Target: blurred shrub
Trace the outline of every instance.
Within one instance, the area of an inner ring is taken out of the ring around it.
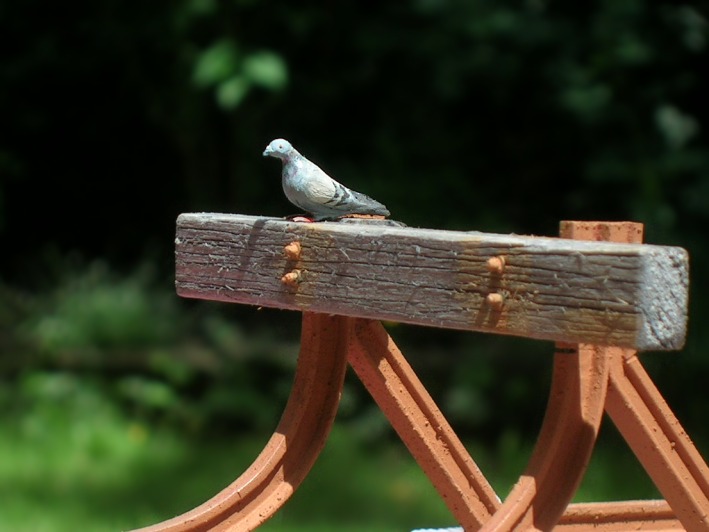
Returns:
[[[150,269],[146,267],[128,276],[120,276],[110,271],[104,262],[96,261],[81,271],[68,273],[52,293],[43,298],[35,315],[27,322],[27,332],[37,343],[39,348],[51,356],[64,352],[81,350],[85,352],[97,350],[105,352],[118,348],[129,349],[172,345],[181,326],[179,319],[175,297],[167,292],[156,290]]]
[[[153,422],[176,424],[189,431],[220,430],[231,432],[254,428],[273,428],[289,393],[298,347],[293,337],[279,338],[269,331],[244,333],[240,326],[219,313],[221,306],[187,303],[177,297],[171,285],[159,282],[151,268],[144,266],[127,275],[112,271],[105,262],[97,261],[87,265],[72,263],[54,267],[54,274],[43,283],[47,292],[24,290],[0,285],[0,319],[3,324],[1,360],[7,387],[28,386],[51,403],[51,393],[59,394],[86,385],[86,391],[97,390],[134,414]]]

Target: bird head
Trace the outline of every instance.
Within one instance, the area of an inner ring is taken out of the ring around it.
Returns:
[[[263,151],[263,156],[271,156],[279,159],[284,160],[291,156],[295,151],[293,147],[287,140],[283,139],[275,139],[269,143],[264,152]]]

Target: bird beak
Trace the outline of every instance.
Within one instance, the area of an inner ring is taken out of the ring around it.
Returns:
[[[262,155],[265,157],[266,156],[268,156],[272,154],[272,149],[271,151],[270,147],[267,147],[264,151]]]

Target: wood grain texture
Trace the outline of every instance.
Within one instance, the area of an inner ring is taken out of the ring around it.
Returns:
[[[559,341],[615,345],[645,350],[669,350],[682,348],[686,332],[688,292],[688,259],[686,251],[677,247],[575,241],[566,239],[420,229],[361,223],[297,223],[276,219],[242,215],[191,213],[178,217],[176,244],[176,287],[181,296],[296,310],[304,310]],[[489,271],[488,259],[504,256],[503,273]],[[301,246],[297,257],[284,248],[295,241]]]

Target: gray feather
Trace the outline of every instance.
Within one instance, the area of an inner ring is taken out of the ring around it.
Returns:
[[[289,201],[306,212],[311,213],[316,220],[332,219],[351,214],[362,214],[390,216],[390,213],[383,204],[362,193],[351,190],[333,179],[315,164],[303,156],[287,141],[283,139],[275,139],[267,147],[262,155],[271,156],[279,159],[283,162],[282,177],[282,184],[284,192]]]

